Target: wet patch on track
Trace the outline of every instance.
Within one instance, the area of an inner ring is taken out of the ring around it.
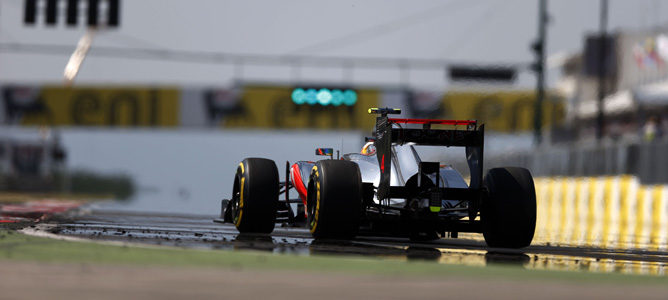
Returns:
[[[432,261],[436,263],[475,265],[481,266],[498,264],[511,265],[532,269],[537,269],[624,273],[633,274],[665,275],[668,270],[668,252],[662,251],[607,249],[591,247],[555,246],[540,244],[521,249],[500,249],[487,247],[479,235],[460,235],[459,239],[442,239],[431,242],[412,242],[408,239],[364,236],[351,241],[314,241],[306,229],[277,226],[271,235],[255,235],[239,234],[234,225],[214,223],[209,216],[139,214],[101,211],[97,211],[90,214],[55,220],[47,227],[50,232],[62,235],[106,241],[118,241],[192,248],[234,250],[252,250],[295,255],[349,255],[401,260]]]

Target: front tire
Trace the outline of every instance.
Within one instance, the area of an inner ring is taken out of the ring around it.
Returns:
[[[362,190],[361,174],[358,165],[354,162],[339,160],[323,160],[317,162],[311,172],[307,194],[308,225],[311,233],[315,239],[352,239],[358,234],[361,210]]]
[[[235,178],[233,190],[233,196],[230,204],[232,221],[240,233],[271,233],[274,228],[278,203],[279,189],[279,185],[278,170],[273,160],[261,158],[246,158],[238,166]]]
[[[514,167],[494,168],[489,170],[484,179],[484,184],[488,192],[487,197],[482,201],[481,210],[481,218],[483,233],[487,245],[491,247],[514,248],[521,248],[529,246],[534,235],[536,220],[536,199],[534,183],[531,174],[527,169]]]

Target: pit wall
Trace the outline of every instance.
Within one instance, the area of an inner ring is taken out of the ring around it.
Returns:
[[[668,247],[668,185],[642,185],[636,176],[624,176],[588,177],[541,177],[535,178],[537,201],[537,216],[536,233],[532,244],[613,248],[618,249],[641,249],[666,251]]]

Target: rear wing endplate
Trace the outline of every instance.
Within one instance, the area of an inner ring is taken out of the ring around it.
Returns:
[[[447,120],[425,119],[411,119],[391,118],[387,117],[387,113],[396,113],[397,109],[376,109],[375,111],[369,110],[370,113],[377,113],[381,115],[376,118],[376,138],[374,143],[381,172],[381,176],[377,193],[377,199],[384,199],[391,198],[390,192],[391,162],[391,148],[393,144],[400,145],[411,143],[418,145],[457,147],[466,147],[466,157],[471,177],[470,188],[480,188],[482,183],[484,136],[484,125],[478,126],[477,120]],[[446,125],[454,125],[455,129],[431,129],[433,124]],[[421,124],[423,128],[404,128],[400,124]],[[466,126],[462,129],[456,129],[459,125]]]

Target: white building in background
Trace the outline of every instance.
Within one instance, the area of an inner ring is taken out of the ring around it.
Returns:
[[[604,80],[605,92],[604,104],[605,136],[612,139],[637,139],[642,136],[642,128],[649,119],[658,119],[658,132],[665,132],[668,128],[668,29],[643,32],[624,31],[613,34],[608,43],[610,59],[605,62],[606,75]],[[557,85],[568,100],[566,133],[572,137],[586,140],[594,138],[598,107],[598,91],[599,83],[598,72],[600,52],[593,34],[584,43],[582,52],[569,58],[563,67],[563,76]],[[555,140],[560,140],[560,136],[555,136]]]

